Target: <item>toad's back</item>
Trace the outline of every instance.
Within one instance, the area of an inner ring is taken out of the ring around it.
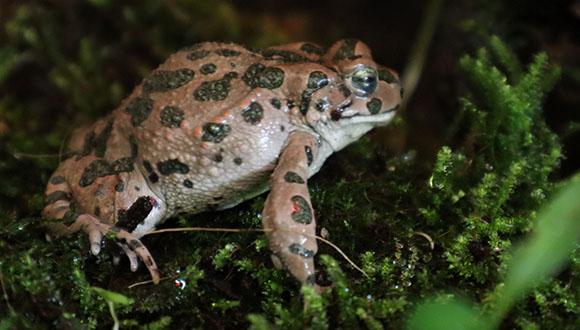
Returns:
[[[288,117],[285,94],[286,82],[290,79],[284,70],[285,65],[274,67],[275,60],[268,60],[238,45],[206,43],[194,49],[181,51],[173,55],[135,89],[132,95],[113,114],[124,132],[130,132],[139,148],[137,165],[146,176],[152,190],[164,197],[168,207],[168,216],[176,212],[197,212],[209,209],[222,208],[236,204],[251,195],[263,190],[288,135],[294,128]],[[264,99],[260,89],[268,89],[268,99]]]

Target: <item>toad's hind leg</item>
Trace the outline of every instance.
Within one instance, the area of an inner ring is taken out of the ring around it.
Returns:
[[[263,216],[263,225],[269,239],[270,247],[274,254],[295,278],[304,283],[315,285],[315,272],[313,258],[317,251],[317,245],[315,235],[315,221],[306,182],[309,174],[309,167],[313,154],[317,151],[315,138],[310,134],[303,132],[295,132],[290,135],[288,142],[280,157],[279,162],[273,173],[271,180],[271,191],[266,201]]]
[[[81,212],[77,212],[75,202],[69,185],[66,179],[66,167],[62,163],[49,181],[46,191],[46,205],[42,212],[43,217],[58,220],[50,223],[46,227],[50,238],[58,238],[70,235],[80,231],[85,232],[89,238],[91,252],[95,255],[99,253],[101,248],[101,242],[104,236],[112,236],[124,249],[131,262],[131,267],[132,271],[136,271],[136,258],[141,259],[148,269],[154,283],[158,283],[160,279],[159,272],[154,260],[147,248],[144,246],[136,236],[111,224],[105,223],[96,216],[91,214]]]

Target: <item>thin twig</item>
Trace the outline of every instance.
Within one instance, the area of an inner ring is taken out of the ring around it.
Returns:
[[[139,286],[151,283],[153,283],[153,280],[146,280],[148,281],[143,281],[134,283],[128,286],[128,290],[129,289]],[[171,277],[162,277],[164,278],[160,278],[160,282],[167,279],[171,279]]]
[[[365,272],[352,261],[340,248],[331,242],[319,236],[313,236],[317,239],[327,244],[336,250],[351,266],[363,274],[365,277],[369,278],[369,275]],[[305,236],[309,236],[311,235],[307,235]]]
[[[12,155],[15,158],[19,160],[24,159],[33,159],[50,158],[54,158],[59,157],[59,154],[52,154],[54,153],[48,154],[36,154],[17,152],[13,152]]]
[[[237,233],[244,232],[268,232],[264,229],[252,228],[219,228],[197,227],[185,227],[183,228],[169,228],[157,230],[150,232],[144,235],[161,234],[159,233],[174,232],[196,231],[199,232],[233,232]]]
[[[256,228],[218,228],[196,227],[186,227],[184,228],[171,228],[156,230],[146,234],[147,235],[169,232],[197,231],[202,232],[233,232],[237,233],[244,232],[269,232],[273,230],[260,229]],[[315,235],[311,235],[300,233],[302,235],[312,238],[314,238],[330,246],[334,249],[354,268],[360,272],[367,277],[369,276],[358,266],[337,246],[331,242],[319,236]],[[291,232],[286,230],[280,229],[276,230]]]
[[[435,244],[432,238],[427,234],[421,231],[415,231],[414,234],[424,237],[429,243],[431,251],[432,250],[434,249]]]

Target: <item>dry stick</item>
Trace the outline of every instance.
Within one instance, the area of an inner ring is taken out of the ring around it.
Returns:
[[[425,16],[421,24],[417,38],[410,55],[409,60],[402,76],[402,81],[405,93],[399,112],[403,112],[407,106],[410,99],[415,90],[421,76],[431,42],[436,28],[441,6],[444,0],[431,0],[426,9]]]
[[[273,230],[271,230],[252,228],[243,229],[229,228],[218,228],[196,227],[187,227],[183,228],[170,228],[158,230],[151,232],[145,235],[167,232],[192,231],[219,232],[269,232]],[[300,233],[300,234],[308,237],[317,239],[325,243],[333,248],[354,268],[360,272],[364,275],[368,277],[368,275],[359,267],[337,246],[331,242],[317,235],[311,235]],[[280,229],[276,229],[284,232],[291,232],[291,231]]]
[[[425,238],[429,243],[430,249],[433,250],[435,246],[435,244],[432,238],[427,234],[421,231],[415,231],[414,234]]]
[[[74,152],[70,151],[65,152],[64,149],[66,149],[66,142],[69,138],[72,133],[73,132],[69,132],[61,142],[58,154],[48,153],[50,154],[40,154],[24,153],[16,151],[11,153],[13,157],[19,160],[24,159],[32,159],[53,158],[58,157],[61,163],[63,156],[67,155],[75,154]]]
[[[9,301],[9,299],[8,294],[6,290],[4,281],[2,272],[1,274],[0,272],[0,285],[2,289],[4,299],[7,306],[11,313],[11,314],[15,314],[15,312]]]
[[[153,234],[157,234],[169,232],[183,232],[187,231],[206,232],[232,232],[236,233],[245,232],[269,232],[273,230],[250,228],[245,229],[227,228],[218,228],[196,227],[186,227],[184,228],[171,228],[156,230],[146,234],[144,236]],[[358,266],[337,246],[333,243],[319,236],[315,235],[311,235],[300,233],[302,235],[312,238],[314,238],[330,246],[334,249],[354,268],[363,274],[364,276],[369,277],[362,269]],[[153,282],[149,280],[132,284],[129,288]],[[282,231],[286,231],[288,230],[276,229]]]
[[[59,156],[59,154],[53,154],[55,153],[47,154],[38,154],[26,153],[16,152],[12,152],[12,156],[18,160],[27,159],[34,159],[51,158],[55,158]]]

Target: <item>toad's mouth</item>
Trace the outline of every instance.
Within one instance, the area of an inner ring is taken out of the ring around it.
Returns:
[[[349,108],[352,104],[352,100],[349,100],[348,102],[331,111],[331,119],[334,121],[339,121],[343,124],[349,125],[352,124],[365,124],[372,123],[378,126],[382,126],[383,124],[387,124],[394,115],[394,113],[397,109],[398,105],[391,109],[375,114],[363,114],[358,110]]]
[[[357,140],[363,135],[377,126],[385,126],[392,120],[395,115],[395,110],[372,115],[366,115],[358,113],[346,118],[342,118],[338,121],[326,122],[319,122],[315,129],[322,139],[326,141],[331,148],[335,152],[340,150],[352,142]]]
[[[358,111],[353,109],[349,109],[346,107],[341,107],[331,112],[331,116],[334,121],[340,121],[340,123],[344,125],[359,124],[374,124],[378,126],[381,126],[388,123],[393,116],[397,108],[390,109],[384,112],[376,114],[364,115]]]
[[[381,126],[388,124],[395,114],[395,109],[385,112],[381,113],[372,115],[362,115],[358,112],[353,114],[346,114],[345,116],[341,116],[341,124],[346,125],[367,124],[371,124]]]

